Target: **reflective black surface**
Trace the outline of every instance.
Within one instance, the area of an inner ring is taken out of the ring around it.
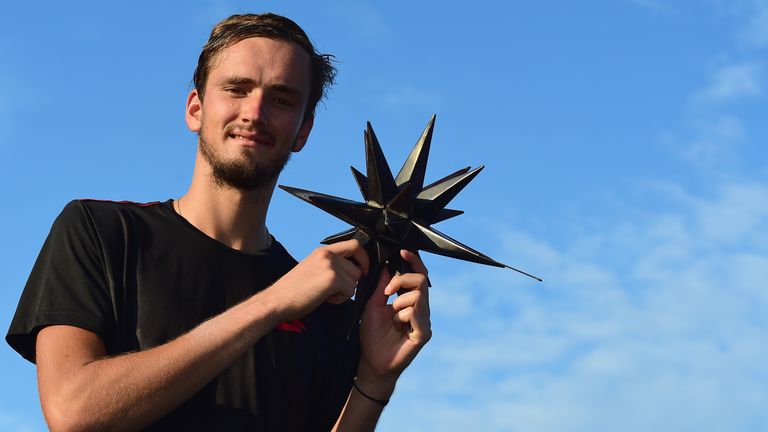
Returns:
[[[321,193],[280,185],[282,189],[352,225],[351,229],[329,236],[322,241],[326,244],[356,238],[363,243],[371,258],[371,271],[358,285],[353,326],[357,324],[367,301],[374,289],[380,273],[387,266],[391,271],[406,272],[410,270],[399,254],[400,249],[415,251],[421,250],[468,261],[494,266],[508,268],[540,281],[537,277],[494,260],[431,227],[431,225],[459,215],[464,212],[445,208],[448,204],[483,168],[463,168],[429,185],[424,185],[425,175],[435,120],[433,115],[429,122],[397,175],[393,176],[370,122],[364,132],[366,156],[366,175],[351,168],[365,202],[357,202]]]

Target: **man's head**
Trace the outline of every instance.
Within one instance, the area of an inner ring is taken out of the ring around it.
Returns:
[[[305,121],[314,115],[316,105],[326,94],[329,87],[334,83],[336,70],[332,63],[333,55],[318,53],[306,34],[295,22],[285,17],[269,13],[263,14],[251,14],[233,15],[217,24],[212,30],[211,34],[199,57],[197,66],[194,73],[193,83],[203,101],[209,74],[217,60],[220,53],[225,49],[244,39],[255,37],[260,37],[294,43],[303,48],[310,57],[310,92],[304,116]]]
[[[195,85],[187,100],[186,117],[188,127],[199,135],[199,159],[201,173],[208,172],[212,180],[219,185],[242,190],[251,190],[274,186],[276,179],[292,152],[300,151],[306,142],[313,125],[315,107],[334,78],[335,70],[330,62],[330,56],[317,54],[305,33],[292,20],[272,14],[258,15],[235,15],[216,25],[202,51],[194,77]]]

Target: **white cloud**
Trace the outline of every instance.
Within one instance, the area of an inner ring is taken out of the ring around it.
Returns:
[[[766,379],[768,375],[768,341],[765,337],[768,319],[768,187],[761,184],[730,184],[722,186],[713,197],[691,196],[675,186],[665,199],[675,200],[678,211],[646,215],[606,224],[603,231],[588,233],[557,249],[520,233],[508,232],[503,239],[510,249],[495,254],[529,258],[520,267],[541,272],[546,282],[533,285],[515,273],[476,268],[454,275],[434,274],[433,307],[435,338],[402,382],[390,413],[382,421],[383,430],[595,431],[757,430],[768,424]],[[454,299],[459,299],[457,307],[449,307]]]
[[[511,231],[503,237],[508,249],[491,255],[524,257],[529,261],[513,263],[545,278],[543,285],[532,284],[519,275],[478,268],[461,273],[433,272],[433,340],[402,381],[390,412],[382,421],[382,430],[595,431],[763,430],[768,424],[768,391],[763,384],[768,378],[768,338],[768,211],[768,187],[758,183],[732,183],[721,185],[713,196],[692,195],[676,184],[654,184],[647,194],[664,194],[665,212],[649,213],[638,211],[627,220],[605,221],[602,231],[572,230],[583,234],[558,247]],[[739,147],[749,138],[744,120],[723,110],[723,104],[763,95],[763,63],[746,61],[725,66],[714,72],[708,85],[694,95],[694,126],[689,138],[666,137],[679,154],[694,165],[719,172],[739,159]],[[768,19],[762,15],[768,7],[758,7],[745,33],[759,44]],[[652,0],[634,0],[634,4],[660,11],[665,4]],[[768,2],[753,2],[745,6],[764,5]]]
[[[704,123],[698,126],[697,136],[689,142],[682,150],[683,157],[695,165],[709,167],[716,166],[725,162],[732,162],[736,154],[734,148],[744,136],[744,128],[742,123],[738,118],[731,116],[721,116],[708,123]]]
[[[703,200],[697,203],[695,213],[697,218],[695,222],[699,230],[703,233],[704,237],[714,242],[713,246],[719,247],[734,243],[745,245],[766,245],[765,240],[754,236],[761,232],[768,232],[768,190],[761,185],[732,185],[724,188],[723,194],[717,201],[709,201]]]
[[[768,2],[764,1],[755,1],[750,11],[750,16],[746,19],[746,23],[740,34],[741,38],[751,46],[759,48],[768,46]]]
[[[670,134],[663,135],[661,139],[679,156],[694,166],[701,168],[718,170],[724,167],[730,167],[739,162],[739,153],[740,147],[747,137],[746,126],[737,116],[720,114],[707,116],[707,120],[701,119],[697,120],[692,129],[692,137],[683,139]]]
[[[709,102],[724,102],[743,97],[760,95],[762,91],[761,75],[762,71],[762,64],[758,63],[743,63],[723,67],[716,71],[709,86],[700,92],[699,97]]]
[[[723,105],[727,103],[730,109],[739,109],[734,103],[744,99],[761,97],[763,92],[763,62],[745,62],[722,67],[713,73],[709,84],[694,94],[691,99],[694,119],[689,138],[679,139],[667,133],[662,139],[672,146],[676,153],[696,167],[718,171],[740,164],[738,147],[747,137],[747,128],[740,118],[723,110]]]
[[[754,49],[760,49],[768,46],[768,0],[708,0],[718,14],[731,17],[736,20],[736,29],[735,33],[738,39],[742,44],[741,48]]]

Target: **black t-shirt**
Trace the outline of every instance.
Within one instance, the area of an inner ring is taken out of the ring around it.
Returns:
[[[203,321],[222,312],[268,286],[295,266],[296,262],[276,240],[264,251],[251,255],[227,247],[196,229],[172,209],[172,201],[143,204],[80,200],[69,203],[56,220],[33,268],[6,338],[7,342],[26,359],[35,362],[34,348],[37,332],[46,325],[67,324],[96,332],[104,342],[110,355],[146,349],[162,344],[190,330]],[[359,345],[356,339],[347,340],[346,332],[351,316],[351,303],[336,306],[325,303],[303,319],[280,324],[193,397],[150,429],[209,430],[330,430],[347,397],[359,358]]]

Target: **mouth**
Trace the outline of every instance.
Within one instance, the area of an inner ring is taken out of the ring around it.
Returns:
[[[236,131],[227,134],[227,137],[240,145],[247,147],[256,147],[273,146],[273,140],[264,134],[255,133],[246,131]]]

